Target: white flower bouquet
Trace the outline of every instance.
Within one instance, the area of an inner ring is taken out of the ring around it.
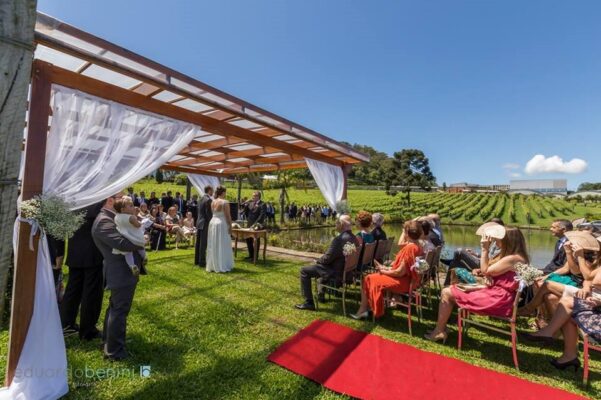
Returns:
[[[516,274],[515,280],[524,282],[528,286],[532,285],[539,276],[540,278],[543,274],[543,272],[534,266],[527,264],[519,263],[515,266]]]
[[[343,249],[343,254],[346,258],[347,257],[357,252],[357,249],[354,243],[350,242],[348,242],[344,244]]]
[[[416,271],[419,273],[424,273],[428,271],[430,267],[427,261],[422,257],[416,257],[415,263],[412,265],[411,269]]]
[[[31,199],[20,202],[20,216],[26,219],[35,220],[47,234],[58,240],[65,240],[71,238],[75,232],[84,223],[84,214],[71,211],[72,207],[59,196],[42,194]]]

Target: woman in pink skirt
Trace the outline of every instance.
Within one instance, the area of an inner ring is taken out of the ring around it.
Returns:
[[[486,238],[481,243],[482,248],[480,270],[474,270],[474,274],[478,274],[492,279],[492,285],[484,289],[468,292],[463,292],[453,285],[442,290],[437,325],[431,333],[425,335],[426,339],[433,341],[446,341],[447,335],[446,325],[455,305],[473,312],[496,316],[510,316],[512,312],[512,306],[519,283],[515,279],[515,265],[519,263],[529,263],[527,248],[523,234],[518,228],[507,228],[505,236],[502,240]],[[493,239],[502,251],[494,264],[489,263],[488,251]]]

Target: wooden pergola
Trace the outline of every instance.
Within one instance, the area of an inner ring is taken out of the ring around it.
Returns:
[[[305,157],[342,167],[345,181],[344,199],[346,196],[346,176],[352,164],[370,161],[368,156],[312,130],[258,107],[197,80],[39,12],[35,30],[36,51],[32,74],[22,196],[24,201],[42,192],[47,133],[49,128],[51,87],[56,84],[139,109],[197,125],[203,129],[190,144],[162,168],[189,173],[195,173],[222,177],[253,172],[264,172],[306,167]],[[20,240],[16,255],[17,265],[15,270],[6,384],[12,381],[28,330],[33,310],[36,272],[37,244],[34,252],[29,250],[27,240]],[[30,224],[20,223],[20,238],[30,237]]]

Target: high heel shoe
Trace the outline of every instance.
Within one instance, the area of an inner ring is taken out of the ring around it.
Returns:
[[[365,312],[358,314],[360,313],[354,314],[350,314],[350,317],[356,320],[360,320],[368,318],[369,314],[369,311],[365,311]]]
[[[429,334],[425,334],[424,337],[426,339],[433,342],[437,342],[442,341],[443,344],[445,344],[448,336],[447,330],[434,334],[434,331]]]
[[[557,361],[557,359],[551,359],[550,362],[556,369],[560,370],[564,370],[570,367],[574,367],[574,372],[577,372],[581,365],[580,361],[577,357],[569,361],[565,362],[562,363]]]

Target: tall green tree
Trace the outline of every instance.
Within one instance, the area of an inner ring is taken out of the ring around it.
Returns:
[[[393,187],[401,187],[401,189],[406,195],[407,204],[410,206],[410,194],[412,187],[419,187],[425,190],[430,190],[431,186],[435,185],[436,181],[429,167],[429,160],[421,150],[413,149],[404,149],[399,152],[395,152],[392,161],[392,168],[386,173],[385,184],[387,193],[391,195],[395,195],[396,191]]]
[[[277,180],[274,182],[269,182],[269,187],[272,188],[280,189],[279,204],[280,224],[284,224],[285,221],[284,216],[284,212],[285,206],[289,201],[288,188],[295,186],[300,186],[306,188],[306,183],[310,176],[310,172],[305,169],[291,169],[289,170],[280,170],[277,174]]]

